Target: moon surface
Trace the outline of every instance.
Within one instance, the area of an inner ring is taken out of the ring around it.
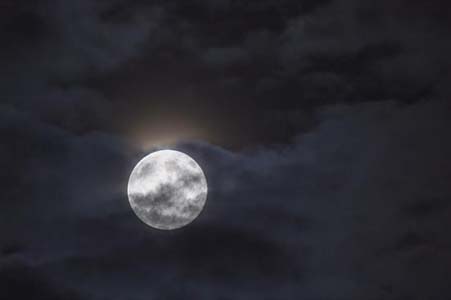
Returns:
[[[206,202],[208,190],[206,178],[200,166],[190,157],[182,152],[171,150],[160,150],[152,153],[143,158],[136,166],[133,170],[130,176],[128,186],[128,194],[130,205],[137,216],[145,223],[154,228],[164,230],[173,230],[187,225],[197,218],[201,212]]]

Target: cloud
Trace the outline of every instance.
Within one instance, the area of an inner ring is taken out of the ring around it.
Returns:
[[[34,74],[39,70],[42,77],[44,71],[53,80],[69,80],[78,79],[80,75],[86,75],[86,73],[104,72],[119,65],[139,52],[140,48],[158,25],[161,12],[157,6],[146,7],[130,5],[124,8],[119,0],[104,4],[100,1],[79,1],[75,3],[71,1],[62,0],[50,3],[40,1],[30,8],[14,8],[20,12],[28,12],[41,26],[34,30],[42,29],[36,34],[38,45],[32,57],[27,57],[28,53],[23,53],[22,49],[31,45],[26,44],[26,40],[18,40],[18,44],[9,44],[10,51],[16,51],[13,62],[15,67],[29,68],[32,64]],[[16,38],[21,38],[21,34],[25,35],[29,33],[15,30]]]
[[[79,1],[75,2],[62,0],[57,2],[37,1],[31,5],[6,5],[9,14],[16,17],[5,17],[6,27],[1,29],[5,34],[5,43],[0,61],[5,71],[0,76],[3,103],[38,117],[43,121],[73,132],[82,133],[91,130],[109,130],[112,125],[112,104],[103,91],[96,88],[91,82],[118,68],[131,59],[139,55],[144,48],[149,49],[146,45],[149,39],[158,40],[157,33],[163,13],[161,8],[155,5],[144,5],[140,4],[123,6],[120,0],[106,3],[99,1]]]
[[[20,150],[12,154],[13,146],[2,156],[13,155],[15,163],[5,166],[15,184],[6,189],[2,213],[2,240],[12,246],[1,252],[4,258],[19,255],[26,258],[36,277],[55,275],[55,281],[82,295],[105,296],[111,299],[144,299],[156,294],[178,300],[185,291],[203,300],[217,294],[225,298],[243,299],[269,297],[320,299],[359,299],[373,294],[375,298],[394,299],[405,297],[420,299],[433,295],[438,299],[450,293],[443,279],[450,260],[448,253],[449,236],[446,231],[450,194],[449,183],[451,166],[446,163],[451,146],[446,138],[450,111],[446,102],[430,101],[408,106],[393,102],[370,103],[324,107],[319,115],[320,123],[316,129],[299,136],[293,144],[268,147],[236,153],[205,143],[189,141],[176,147],[192,156],[203,168],[210,184],[206,207],[198,219],[188,227],[172,232],[153,231],[141,223],[128,205],[125,191],[127,176],[143,153],[113,137],[102,135],[78,137],[36,121],[32,126],[25,126],[19,114],[10,113],[8,118],[2,118],[3,130]],[[410,283],[415,279],[423,283],[412,296]],[[28,172],[13,172],[17,168]]]
[[[71,290],[55,284],[51,279],[47,278],[23,262],[19,260],[12,260],[5,264],[1,264],[0,269],[0,296],[3,298],[13,297],[15,299],[24,299],[28,298],[54,300],[61,300],[66,299],[70,300],[87,299],[89,298],[81,298],[76,291]]]
[[[151,5],[138,1],[129,6],[121,2],[59,1],[54,3],[38,2],[30,6],[10,5],[0,11],[0,21],[15,37],[1,49],[4,74],[1,78],[4,103],[0,108],[0,132],[5,142],[0,150],[2,189],[0,228],[0,282],[16,297],[41,294],[47,299],[73,298],[88,299],[147,299],[152,296],[178,300],[188,294],[198,299],[250,299],[254,298],[295,299],[447,299],[451,292],[446,281],[450,267],[448,223],[450,192],[449,136],[450,107],[444,100],[449,94],[449,34],[442,27],[447,15],[416,2],[400,12],[402,1],[371,3],[367,1],[320,2],[302,1],[202,2]],[[124,99],[110,99],[117,86],[134,87],[138,76],[147,88],[140,97],[152,99],[141,103],[153,107],[158,89],[189,90],[195,99],[198,90],[207,90],[209,102],[216,88],[228,90],[216,92],[231,101],[218,100],[207,107],[238,107],[226,122],[239,124],[240,133],[248,131],[273,144],[234,153],[206,142],[187,141],[176,146],[199,161],[209,181],[209,197],[204,211],[192,225],[175,232],[156,232],[144,226],[132,212],[125,192],[129,173],[144,154],[114,130],[117,114],[136,101],[126,92],[117,94]],[[276,145],[274,135],[284,135],[285,144]],[[131,68],[138,75],[129,77]],[[412,290],[412,282],[421,282]],[[314,106],[314,113],[304,112]]]
[[[226,146],[290,141],[295,133],[311,128],[315,117],[312,112],[319,106],[337,103],[354,103],[395,99],[407,103],[433,98],[447,99],[449,94],[450,43],[445,25],[447,13],[433,7],[445,5],[439,0],[428,6],[418,2],[407,5],[402,0],[376,2],[368,1],[260,1],[168,2],[149,3],[144,1],[60,1],[53,2],[38,1],[30,5],[7,4],[3,17],[5,42],[0,60],[5,71],[0,78],[5,101],[13,105],[26,102],[33,108],[45,102],[37,114],[42,114],[49,97],[54,108],[43,114],[64,128],[80,133],[91,129],[127,131],[131,128],[154,126],[149,120],[157,118],[155,111],[178,109],[176,115],[195,114],[196,127],[210,127],[206,120],[214,119],[220,135],[228,135]],[[87,109],[89,117],[87,124],[75,124]],[[192,114],[190,100],[205,108]],[[222,117],[225,110],[236,119],[232,123]],[[91,119],[100,112],[103,119],[97,122]],[[292,119],[292,113],[304,114],[304,118]],[[271,116],[277,113],[284,117],[274,120]],[[55,120],[55,113],[65,121]]]
[[[440,264],[448,265],[450,258],[445,254],[449,238],[443,226],[449,207],[449,164],[445,164],[451,145],[445,138],[449,122],[449,106],[445,102],[433,101],[410,106],[405,106],[395,102],[368,103],[354,106],[343,105],[325,108],[321,113],[319,127],[306,134],[300,135],[294,145],[239,154],[226,154],[207,145],[188,145],[181,148],[196,155],[200,164],[204,166],[211,188],[206,209],[199,222],[221,223],[227,228],[251,232],[256,236],[262,236],[290,252],[293,263],[293,273],[284,270],[291,281],[286,281],[287,299],[302,297],[309,299],[350,299],[372,296],[388,299],[408,298],[419,299],[435,295],[434,290],[440,290],[444,296],[450,292],[443,280],[444,273],[434,274],[433,269],[441,270]],[[423,216],[412,215],[412,210],[419,205],[424,207],[426,202],[429,208]],[[411,281],[420,279],[424,286],[416,288],[417,296],[411,294]]]
[[[328,103],[397,99],[408,102],[417,101],[430,96],[448,96],[448,90],[441,84],[447,80],[451,63],[447,54],[451,45],[445,37],[448,33],[444,30],[442,21],[436,17],[439,13],[433,9],[434,5],[426,8],[419,4],[403,6],[403,1],[382,2],[375,4],[370,1],[327,1],[316,5],[314,9],[305,11],[301,9],[304,5],[308,6],[308,2],[301,2],[292,9],[293,14],[287,14],[283,19],[269,18],[278,26],[272,26],[267,21],[265,26],[258,26],[253,23],[254,19],[241,19],[237,22],[247,29],[240,33],[240,38],[220,45],[212,41],[199,30],[196,37],[203,41],[198,51],[202,57],[212,57],[212,50],[226,64],[218,64],[218,59],[203,59],[204,64],[212,69],[213,73],[219,75],[211,78],[226,83],[232,79],[243,80],[245,84],[234,86],[238,93],[247,92],[252,101],[265,102],[276,106],[280,95],[287,101],[301,108],[314,107]],[[267,9],[272,11],[277,10],[269,4],[263,4],[254,9],[257,16],[264,16]],[[335,77],[337,81],[314,81],[322,74]],[[290,7],[289,3],[277,5],[279,9]],[[329,90],[338,93],[337,97],[327,93]],[[272,86],[267,86],[268,79],[272,82]],[[261,93],[262,85],[268,87]]]

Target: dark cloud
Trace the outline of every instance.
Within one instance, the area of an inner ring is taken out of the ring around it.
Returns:
[[[359,299],[367,295],[387,299],[434,297],[441,300],[450,292],[444,278],[450,261],[446,228],[448,210],[450,165],[446,163],[451,147],[447,139],[450,108],[444,102],[432,101],[406,106],[395,102],[367,103],[363,105],[326,107],[321,111],[319,128],[299,136],[294,144],[235,153],[205,143],[187,142],[176,147],[191,155],[203,167],[209,182],[209,198],[204,211],[196,221],[188,227],[172,232],[154,231],[141,223],[132,212],[126,200],[126,177],[142,154],[128,145],[108,136],[77,136],[26,118],[32,126],[12,126],[24,121],[18,114],[10,114],[4,134],[14,135],[8,139],[22,142],[17,149],[33,149],[33,154],[17,151],[15,160],[25,164],[13,178],[15,184],[3,189],[8,197],[3,199],[2,236],[2,259],[19,255],[28,261],[24,266],[30,270],[12,277],[13,286],[23,286],[28,277],[39,290],[48,286],[40,279],[51,277],[51,286],[63,286],[86,299],[143,299],[157,295],[176,300],[188,292],[200,299],[220,295],[225,299],[272,297],[290,299]],[[411,293],[412,280],[419,280],[423,283]],[[11,177],[18,165],[6,165]],[[23,295],[13,289],[11,295]]]
[[[448,28],[445,24],[449,8],[439,0],[427,5],[418,2],[386,1],[375,3],[371,1],[212,1],[173,2],[155,1],[80,1],[74,2],[61,0],[56,2],[39,1],[24,5],[5,3],[2,34],[5,40],[1,62],[6,72],[0,76],[5,102],[27,104],[28,108],[41,107],[37,113],[67,129],[81,133],[93,128],[125,133],[145,145],[144,137],[136,132],[159,130],[157,125],[170,128],[175,118],[192,135],[180,133],[181,138],[200,138],[234,147],[290,141],[300,131],[307,130],[316,124],[315,109],[326,104],[394,100],[410,103],[433,97],[446,99],[451,94],[448,85],[450,70]],[[91,114],[103,116],[101,121],[93,123]],[[303,114],[303,118],[291,118],[292,113]],[[77,120],[87,112],[86,120]],[[276,120],[272,116],[276,113],[282,116]],[[198,128],[209,128],[207,133]]]
[[[448,299],[451,292],[448,281],[451,266],[449,228],[451,166],[449,162],[450,78],[449,5],[441,0],[428,1],[246,1],[226,0],[204,1],[5,1],[0,4],[1,71],[0,133],[4,141],[0,153],[2,191],[0,215],[0,299],[184,299],[189,295],[197,299]],[[167,130],[180,140],[185,132],[195,131],[199,142],[190,138],[173,146],[191,155],[204,169],[210,188],[205,209],[197,220],[185,228],[171,232],[153,231],[136,218],[126,198],[127,178],[135,164],[153,148],[155,132]],[[147,133],[136,139],[137,132]]]
[[[0,76],[3,102],[18,109],[71,132],[82,133],[95,130],[109,130],[113,121],[111,101],[105,97],[103,92],[90,86],[88,81],[116,68],[139,53],[142,46],[158,26],[162,11],[156,6],[133,5],[128,9],[123,9],[120,1],[114,1],[109,3],[85,1],[75,2],[62,0],[57,2],[41,1],[23,4],[6,3],[4,25],[1,30],[4,45],[0,61],[5,71]],[[115,10],[121,11],[122,17],[116,16]]]
[[[51,279],[47,278],[20,260],[15,259],[0,265],[0,296],[3,298],[22,299],[31,298],[35,299],[58,300],[66,299],[71,300],[88,299],[90,298],[81,298],[79,294],[76,291],[68,289],[54,283]]]
[[[210,4],[196,1],[188,3],[159,3],[163,12],[155,37],[142,46],[140,54],[96,82],[96,86],[127,111],[125,124],[119,125],[128,128],[130,122],[142,126],[153,127],[151,120],[166,114],[169,118],[183,119],[190,127],[214,127],[213,137],[197,136],[215,142],[223,142],[214,136],[221,136],[229,146],[289,141],[296,133],[315,125],[315,116],[312,111],[324,104],[393,100],[409,103],[432,97],[445,98],[449,96],[448,81],[450,67],[448,33],[441,19],[436,17],[438,4],[424,7],[417,3],[407,5],[402,1],[374,3],[370,1],[266,1],[262,2],[218,1]],[[273,120],[274,111],[283,115],[282,120]],[[289,115],[295,112],[305,116],[294,120]],[[173,106],[180,108],[174,113]]]

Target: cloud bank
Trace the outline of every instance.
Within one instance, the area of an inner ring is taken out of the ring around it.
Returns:
[[[1,156],[12,157],[4,168],[4,179],[15,184],[5,185],[1,223],[2,237],[1,273],[9,279],[4,283],[30,284],[59,293],[72,293],[81,299],[145,299],[152,298],[181,299],[188,293],[199,299],[218,297],[225,299],[273,298],[278,299],[403,299],[446,298],[451,292],[445,279],[450,262],[448,224],[451,165],[447,162],[451,147],[448,137],[450,106],[444,102],[430,101],[407,106],[396,102],[385,102],[323,107],[320,114],[321,124],[313,131],[299,135],[292,144],[269,147],[233,153],[208,143],[188,141],[175,147],[189,154],[203,167],[209,183],[209,194],[205,210],[195,222],[180,231],[156,232],[143,225],[132,212],[126,197],[126,183],[129,172],[143,154],[114,136],[103,135],[78,137],[38,122],[34,123],[16,112],[2,113],[2,135],[15,142]],[[420,282],[413,294],[411,285],[413,281]],[[0,289],[11,295],[19,291]]]

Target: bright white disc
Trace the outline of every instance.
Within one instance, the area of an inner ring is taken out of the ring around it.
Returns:
[[[169,150],[162,150],[150,154],[142,159],[133,170],[130,177],[128,185],[128,195],[130,204],[136,215],[145,223],[154,228],[165,230],[170,230],[182,227],[192,222],[201,212],[205,204],[208,190],[205,176],[201,168],[192,158],[185,154],[177,151]]]

